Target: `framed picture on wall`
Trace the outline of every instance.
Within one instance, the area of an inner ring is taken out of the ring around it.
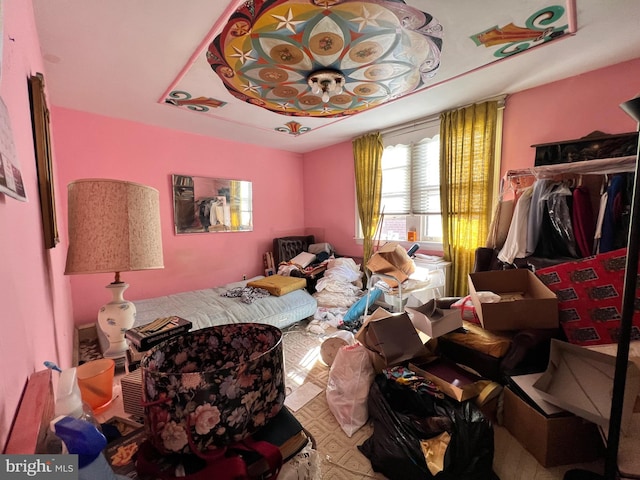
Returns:
[[[45,248],[54,248],[59,241],[56,218],[53,171],[49,124],[49,113],[44,92],[44,80],[41,72],[29,78],[29,89],[32,125],[34,141],[39,193]]]
[[[21,201],[27,201],[25,187],[23,182],[21,169],[16,152],[8,109],[2,98],[0,98],[0,192]]]

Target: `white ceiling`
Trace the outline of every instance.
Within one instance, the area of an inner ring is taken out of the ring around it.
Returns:
[[[248,104],[232,108],[220,108],[211,116],[164,104],[167,91],[184,77],[189,68],[203,61],[207,42],[219,33],[227,18],[242,2],[238,0],[33,0],[44,65],[49,104],[223,139],[303,153],[351,139],[361,134],[409,122],[460,106],[501,94],[508,94],[634,58],[640,57],[640,0],[576,0],[576,32],[485,66],[479,66],[465,60],[463,54],[488,55],[488,48],[474,44],[468,36],[494,26],[503,26],[512,21],[517,25],[524,23],[512,16],[514,10],[537,11],[541,0],[407,0],[406,3],[432,15],[442,24],[444,32],[441,69],[424,89],[361,113],[336,119],[303,119],[282,116]],[[297,136],[279,132],[267,125],[269,120],[249,121],[275,115],[281,124],[294,120],[312,127],[311,131]],[[233,105],[239,102],[224,89],[216,75],[210,72],[216,98]],[[574,0],[556,0],[556,4],[566,7]]]

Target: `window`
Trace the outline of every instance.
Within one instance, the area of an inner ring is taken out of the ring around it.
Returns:
[[[385,143],[395,143],[385,147],[382,159],[382,190],[381,209],[383,217],[379,239],[389,241],[410,241],[409,232],[415,232],[415,241],[442,244],[442,223],[440,207],[440,184],[439,167],[440,145],[437,129],[431,128],[432,137],[407,142],[407,137],[386,139]],[[358,231],[361,238],[361,229],[358,220]],[[423,129],[422,135],[426,135]]]
[[[442,243],[442,227],[440,207],[439,166],[439,134],[415,143],[396,145],[385,147],[382,159],[382,190],[381,211],[384,213],[381,238],[388,240],[407,240],[409,231],[416,231],[416,241]]]

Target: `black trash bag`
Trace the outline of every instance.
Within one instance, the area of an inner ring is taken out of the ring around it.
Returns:
[[[357,448],[370,460],[373,470],[381,473],[391,480],[431,479],[446,480],[488,480],[497,478],[492,471],[494,449],[493,428],[491,423],[471,401],[458,402],[447,397],[438,398],[425,392],[419,392],[390,380],[383,374],[378,374],[370,390],[368,402],[369,413],[374,425],[373,435]],[[427,467],[419,441],[437,436],[446,430],[452,437],[445,456],[443,471],[433,476]]]

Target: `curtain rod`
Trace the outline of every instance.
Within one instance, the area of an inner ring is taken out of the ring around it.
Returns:
[[[398,132],[403,130],[419,128],[419,127],[433,123],[439,120],[439,114],[436,114],[429,117],[424,118],[405,123],[384,129],[379,131],[381,135],[387,135]]]
[[[419,127],[428,125],[439,120],[441,114],[437,113],[427,117],[386,128],[379,131],[380,135],[388,135],[399,131],[419,128]],[[507,95],[500,95],[485,99],[474,103],[482,103],[488,101],[498,101],[498,108],[504,108],[505,106]],[[464,108],[474,104],[469,104],[453,109]]]

